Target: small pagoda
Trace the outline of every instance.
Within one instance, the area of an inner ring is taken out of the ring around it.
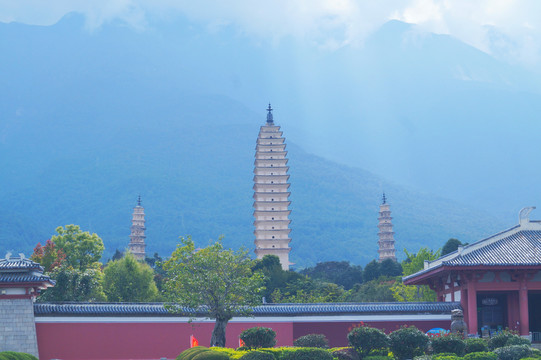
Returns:
[[[274,124],[271,105],[269,104],[267,111],[267,119],[265,124],[261,126],[256,146],[254,177],[254,198],[255,252],[259,260],[266,255],[275,255],[279,258],[283,269],[288,270],[290,265],[289,258],[290,247],[289,246],[290,240],[289,216],[290,212],[288,208],[290,204],[289,179],[287,161],[288,163],[285,139],[279,125]]]
[[[379,230],[378,234],[379,238],[378,245],[379,246],[378,253],[378,261],[381,262],[386,259],[391,259],[396,261],[395,248],[395,243],[394,236],[390,206],[387,202],[385,193],[383,193],[382,199],[382,203],[380,206],[379,216],[378,218],[379,222],[378,226]]]
[[[144,209],[141,205],[141,196],[138,197],[137,205],[134,209],[132,218],[131,235],[130,234],[129,252],[132,253],[137,260],[144,260],[146,256],[145,247],[146,249],[145,238],[146,240],[145,231],[146,230],[145,223],[145,218]]]

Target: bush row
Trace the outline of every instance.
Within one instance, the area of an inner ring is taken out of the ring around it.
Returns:
[[[541,351],[531,348],[528,340],[508,331],[504,331],[488,340],[480,339],[468,339],[464,340],[458,336],[451,334],[445,336],[430,338],[414,326],[401,328],[387,335],[381,330],[365,326],[361,326],[352,330],[348,335],[348,340],[351,347],[347,348],[328,349],[329,345],[324,335],[318,334],[310,334],[296,339],[294,343],[295,347],[272,348],[276,343],[276,334],[272,329],[260,327],[253,328],[243,331],[239,338],[245,343],[243,347],[236,350],[231,349],[195,347],[180,354],[177,360],[241,359],[246,360],[302,360],[306,359],[325,360],[389,360],[389,355],[396,360],[401,360],[417,358],[418,360],[519,360],[526,357],[541,358]]]
[[[4,352],[0,352],[0,360],[38,360],[35,356],[25,353],[9,351],[2,351]]]

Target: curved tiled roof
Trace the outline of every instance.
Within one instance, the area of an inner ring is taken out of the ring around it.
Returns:
[[[458,302],[434,302],[412,303],[398,302],[396,303],[336,303],[314,304],[267,304],[254,307],[252,315],[257,316],[280,316],[323,315],[364,314],[450,314],[453,309],[461,308]],[[34,308],[35,316],[178,316],[178,314],[169,313],[162,303],[35,303]]]
[[[43,275],[37,275],[21,273],[0,273],[0,283],[25,283],[48,282],[52,284],[56,283],[52,280],[51,280],[49,276]]]
[[[418,272],[402,278],[404,282],[444,266],[453,267],[463,266],[467,267],[472,266],[541,266],[541,230],[522,230],[517,226],[467,246],[428,263],[428,267]],[[539,222],[529,222],[533,224],[539,229]]]
[[[480,265],[491,265],[495,266],[508,265],[541,265],[541,231],[533,230],[523,230],[495,242],[482,247],[464,255],[460,255],[448,261],[444,261],[443,264],[449,266]]]
[[[29,259],[23,258],[13,258],[9,259],[0,259],[0,271],[7,270],[25,270],[34,269],[42,271],[44,270],[40,264],[33,261]]]

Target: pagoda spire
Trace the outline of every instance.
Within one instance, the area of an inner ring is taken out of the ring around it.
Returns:
[[[280,260],[281,265],[284,270],[288,270],[290,265],[289,258],[290,246],[289,209],[289,179],[287,161],[288,163],[285,140],[279,126],[274,124],[270,102],[267,111],[267,121],[260,129],[256,144],[254,176],[254,198],[255,252],[259,260],[266,255],[276,255]]]
[[[128,251],[132,253],[137,260],[144,260],[146,255],[145,250],[146,246],[145,241],[146,238],[145,233],[146,228],[145,225],[145,218],[144,209],[141,205],[141,197],[139,194],[137,202],[137,205],[134,209],[132,217],[132,222],[130,240]]]
[[[272,110],[270,102],[267,109],[267,123],[272,125],[273,123],[273,117]]]
[[[379,216],[378,219],[379,223],[378,226],[379,230],[378,235],[379,239],[378,244],[378,261],[380,262],[386,259],[391,259],[396,261],[395,248],[395,243],[394,236],[390,206],[387,202],[387,198],[384,192],[382,198],[382,203],[380,206]]]

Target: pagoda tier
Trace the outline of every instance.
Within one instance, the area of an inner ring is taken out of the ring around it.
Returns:
[[[379,222],[378,227],[380,231],[378,233],[379,240],[378,243],[378,261],[382,261],[389,258],[396,261],[395,248],[395,244],[390,205],[386,201],[385,193],[383,196],[383,202],[380,206],[380,210],[378,220]]]
[[[132,253],[137,260],[144,260],[146,256],[146,252],[145,251],[146,247],[145,240],[146,239],[145,232],[146,229],[145,224],[145,218],[144,209],[141,205],[141,200],[139,195],[137,206],[134,209],[132,218],[132,222],[130,240],[128,251]]]
[[[266,125],[261,126],[256,145],[254,176],[254,199],[255,253],[259,259],[266,255],[275,255],[279,257],[283,269],[288,270],[291,263],[289,262],[290,240],[289,234],[291,230],[289,226],[290,222],[289,217],[290,213],[289,188],[288,161],[285,140],[279,126],[274,124],[272,110],[269,103]]]

